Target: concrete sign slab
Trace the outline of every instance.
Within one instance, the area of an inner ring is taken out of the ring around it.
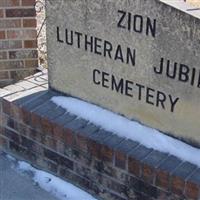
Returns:
[[[134,0],[130,1],[126,0],[71,0],[47,0],[47,30],[49,77],[50,87],[66,94],[71,95],[96,104],[152,127],[180,138],[200,143],[200,19],[169,6],[157,0]]]

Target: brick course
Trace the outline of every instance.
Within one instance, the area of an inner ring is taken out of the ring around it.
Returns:
[[[146,147],[134,141],[121,138],[94,125],[83,119],[78,118],[74,115],[70,114],[50,101],[51,96],[58,96],[62,94],[46,89],[47,82],[46,75],[40,73],[29,77],[18,83],[6,87],[0,91],[0,117],[0,146],[5,150],[13,153],[26,159],[39,168],[50,171],[67,180],[81,187],[100,198],[107,200],[133,200],[137,199],[141,200],[145,199],[152,200],[158,199],[163,200],[169,199],[178,200],[190,199],[195,200],[199,200],[200,173],[200,169],[191,163],[185,162],[175,157]]]
[[[21,5],[20,4],[20,0],[1,0],[0,3],[0,7],[13,7]]]
[[[33,74],[38,66],[37,40],[36,21],[36,13],[35,6],[36,0],[1,0],[0,3],[0,87],[7,85],[25,77],[28,75]],[[21,61],[23,64],[22,66]]]

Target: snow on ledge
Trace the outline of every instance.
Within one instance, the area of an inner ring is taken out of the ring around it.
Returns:
[[[80,118],[82,118],[96,125],[101,127],[107,131],[113,132],[119,136],[124,138],[133,140],[138,142],[149,148],[173,155],[179,158],[184,161],[187,161],[191,163],[195,164],[200,168],[200,149],[195,148],[185,143],[173,138],[163,134],[157,130],[144,126],[137,122],[129,120],[126,118],[107,110],[92,104],[70,97],[57,96],[59,97],[52,97],[51,101],[65,109],[69,112],[76,115]]]

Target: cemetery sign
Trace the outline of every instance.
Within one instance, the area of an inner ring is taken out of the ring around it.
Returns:
[[[85,0],[47,0],[47,34],[48,50],[49,82],[51,88],[96,104],[152,127],[180,138],[200,143],[200,127],[199,123],[200,115],[200,19],[169,6],[157,0],[93,0],[89,1]]]

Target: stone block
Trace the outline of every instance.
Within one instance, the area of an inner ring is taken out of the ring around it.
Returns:
[[[50,87],[67,95],[71,95],[103,107],[120,114],[130,119],[133,119],[151,127],[172,135],[178,138],[182,138],[186,141],[192,143],[192,141],[199,143],[199,123],[200,113],[196,111],[199,107],[199,94],[200,80],[198,63],[200,63],[200,49],[198,45],[200,36],[199,31],[200,26],[198,13],[185,10],[185,4],[183,1],[177,4],[172,1],[144,0],[127,1],[123,0],[120,2],[113,0],[106,2],[96,0],[92,2],[78,0],[58,1],[47,0],[47,41],[49,49],[48,55],[50,79],[49,78]],[[184,24],[180,22],[184,20]]]

